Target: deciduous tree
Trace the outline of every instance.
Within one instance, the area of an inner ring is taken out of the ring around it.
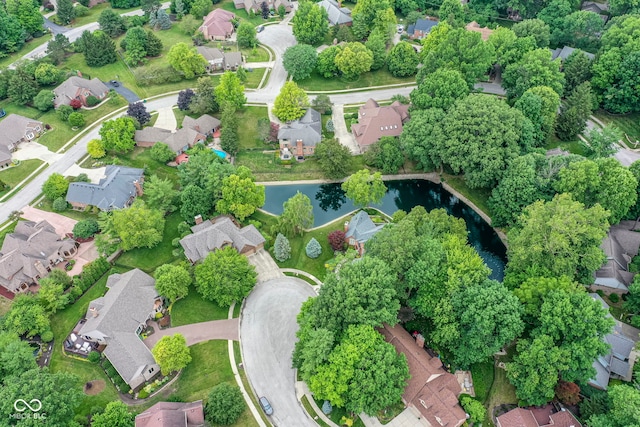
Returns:
[[[4,316],[4,329],[8,331],[13,332],[19,335],[25,335],[30,338],[36,335],[41,334],[50,329],[50,323],[48,315],[42,305],[40,305],[36,297],[32,295],[17,295],[12,303],[10,311]]]
[[[640,391],[626,384],[612,386],[609,390],[610,409],[607,413],[593,416],[588,421],[589,425],[595,427],[618,427],[635,426],[640,425],[640,414],[638,410],[640,406]]]
[[[536,86],[529,89],[515,102],[514,107],[520,110],[526,118],[532,122],[533,128],[533,142],[535,147],[545,145],[548,137],[554,132],[555,124],[557,113],[560,103],[560,96],[552,88],[545,86]]]
[[[290,74],[293,80],[302,80],[308,78],[316,67],[317,63],[317,54],[315,48],[310,45],[304,44],[299,44],[289,47],[285,52],[283,58],[283,64],[288,73]]]
[[[135,133],[135,127],[134,120],[130,117],[122,117],[104,122],[99,132],[104,148],[108,151],[113,151],[126,153],[132,150],[135,145],[134,137]]]
[[[186,297],[189,292],[189,287],[192,281],[190,274],[184,267],[177,265],[165,264],[158,267],[154,273],[155,281],[155,287],[159,294],[167,298],[172,303],[179,299]]]
[[[150,113],[148,112],[144,103],[137,101],[139,102],[130,103],[126,115],[136,120],[139,124],[143,126],[150,121],[151,117]]]
[[[183,188],[180,194],[181,207],[180,208],[180,213],[183,219],[187,222],[193,224],[195,216],[200,215],[205,216],[210,213],[213,207],[213,199],[212,194],[205,189],[193,184],[190,184]]]
[[[104,412],[92,416],[92,427],[130,427],[134,420],[134,415],[129,411],[129,407],[121,401],[111,401],[106,406]]]
[[[337,53],[335,59],[335,64],[338,70],[341,72],[345,79],[352,80],[356,78],[363,73],[370,71],[373,61],[373,53],[366,48],[362,43],[356,42],[348,43]]]
[[[208,396],[207,404],[205,408],[205,414],[207,421],[213,424],[226,425],[232,425],[239,419],[246,407],[244,399],[239,387],[223,382],[213,387]]]
[[[396,174],[403,165],[404,163],[404,155],[400,147],[399,142],[397,137],[383,137],[378,141],[370,146],[365,155],[365,162],[369,165],[381,170],[385,174]]]
[[[341,46],[331,46],[318,54],[318,58],[317,67],[318,73],[325,78],[330,78],[338,74],[339,72],[338,68],[335,63],[335,59],[338,54],[341,50]]]
[[[175,208],[174,204],[177,198],[178,191],[174,189],[174,183],[168,178],[163,179],[154,174],[149,177],[145,182],[144,186],[145,198],[149,208],[159,210],[163,212],[169,212],[174,210]]]
[[[278,228],[283,234],[291,236],[298,234],[302,235],[305,229],[311,228],[314,222],[313,209],[309,197],[298,191],[296,194],[283,203],[283,212],[278,219]]]
[[[413,75],[417,73],[417,66],[419,62],[419,57],[412,45],[407,42],[400,42],[392,48],[386,60],[388,68],[392,75],[396,77],[405,77]]]
[[[292,81],[288,81],[284,85],[275,100],[273,111],[274,115],[280,120],[286,122],[296,120],[302,117],[305,113],[305,107],[309,106],[309,101],[305,91],[298,87],[296,83]]]
[[[353,201],[357,205],[363,207],[371,203],[379,203],[387,192],[380,172],[371,173],[366,169],[362,169],[349,177],[342,183],[341,187],[345,192],[347,197]]]
[[[196,49],[182,42],[173,45],[167,54],[167,59],[170,65],[177,71],[184,75],[185,79],[191,79],[204,73],[207,63],[204,57],[198,53]]]
[[[606,126],[600,130],[596,128],[589,130],[586,136],[588,142],[584,142],[581,138],[580,142],[585,152],[585,156],[590,159],[594,159],[610,157],[617,152],[617,143],[622,137],[622,132],[614,126]]]
[[[537,49],[532,51],[525,53],[521,60],[508,66],[503,74],[503,87],[505,88],[509,100],[514,101],[522,96],[526,90],[536,86],[545,86],[549,87],[559,95],[563,95],[564,77],[560,69],[560,60],[551,60],[551,52],[547,49]]]
[[[301,1],[292,19],[293,33],[298,43],[307,44],[314,46],[321,44],[328,31],[328,23],[326,11],[317,4],[310,1]]]
[[[215,89],[215,94],[217,102],[220,106],[224,106],[226,104],[230,104],[237,110],[242,108],[247,101],[244,92],[245,88],[244,87],[235,73],[228,71],[221,76],[219,85]]]
[[[106,155],[106,151],[100,139],[93,139],[88,142],[87,147],[87,151],[90,156],[94,159],[98,159],[102,158]]]
[[[441,68],[431,73],[418,80],[418,87],[411,92],[410,99],[411,97],[412,108],[417,109],[439,108],[445,110],[449,108],[457,100],[466,97],[469,93],[469,87],[463,76],[459,71]]]
[[[42,191],[47,198],[52,201],[58,198],[66,195],[69,186],[69,182],[60,173],[54,173],[49,176],[45,182],[42,187]]]
[[[316,160],[324,176],[331,179],[338,179],[343,178],[348,174],[351,169],[352,160],[352,156],[349,148],[343,145],[336,139],[325,139],[316,147],[315,154]]]
[[[237,41],[239,46],[243,48],[253,48],[258,45],[258,41],[256,35],[256,30],[254,26],[250,22],[246,21],[242,21],[237,29]]]
[[[222,195],[216,204],[216,210],[221,213],[232,213],[238,220],[242,221],[247,217],[254,213],[257,208],[265,204],[265,188],[261,185],[256,185],[250,172],[247,168],[241,167],[235,173],[223,179],[221,191]]]
[[[115,237],[120,238],[120,246],[124,251],[143,247],[150,248],[154,247],[162,241],[165,222],[163,213],[159,210],[148,208],[144,202],[140,199],[136,199],[131,207],[114,211],[111,216],[111,221]]]
[[[205,259],[195,267],[195,285],[197,290],[205,299],[216,302],[219,306],[228,307],[234,302],[239,302],[248,295],[255,285],[257,280],[255,269],[248,261],[246,257],[238,253],[235,248],[228,246],[222,249],[209,253]]]
[[[539,19],[527,19],[515,24],[512,29],[516,36],[520,38],[531,36],[535,39],[537,48],[545,48],[549,46],[550,38],[550,27],[543,21]]]
[[[417,110],[412,112],[410,121],[403,126],[403,130],[400,137],[400,144],[408,158],[417,162],[417,167],[424,170],[432,170],[442,165],[442,154],[443,150],[440,143],[443,139],[442,133],[441,123],[446,116],[444,110],[437,108],[429,108],[424,110]]]
[[[166,375],[184,368],[192,361],[192,358],[184,336],[177,332],[176,334],[163,336],[155,345],[152,350],[153,357],[158,365],[160,365],[162,374]]]

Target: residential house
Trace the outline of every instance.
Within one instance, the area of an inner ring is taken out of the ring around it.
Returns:
[[[327,18],[329,22],[332,26],[339,25],[346,25],[350,26],[352,24],[351,11],[349,8],[343,7],[335,0],[323,0],[317,3],[317,4],[323,8],[324,8],[327,13]]]
[[[151,147],[159,142],[167,144],[178,156],[197,143],[204,143],[208,136],[212,136],[215,131],[220,127],[221,121],[214,117],[206,114],[196,119],[187,116],[183,119],[182,128],[172,132],[165,129],[154,127],[147,127],[135,132],[134,139],[137,145],[141,147]]]
[[[562,48],[550,49],[552,56],[552,60],[559,58],[563,63],[574,51],[579,50],[568,46],[563,46]],[[595,55],[587,52],[583,51],[584,55],[588,57],[592,61],[595,57]]]
[[[385,224],[374,224],[369,215],[363,210],[362,210],[352,217],[350,221],[345,223],[345,239],[348,245],[357,250],[360,255],[364,255],[365,243],[379,231],[383,228]]]
[[[292,12],[292,5],[290,0],[233,0],[236,9],[245,9],[248,15],[252,12],[257,15],[261,15],[262,11],[262,2],[266,3],[270,10],[272,9],[277,11],[280,6],[284,6],[286,13]]]
[[[198,46],[197,51],[207,60],[208,64],[207,68],[209,72],[213,71],[228,70],[234,71],[244,64],[241,52],[224,52],[216,48],[211,48],[203,46]]]
[[[409,120],[408,105],[401,104],[397,100],[388,106],[380,106],[374,99],[370,99],[358,110],[358,124],[352,124],[351,127],[352,132],[361,150],[365,151],[382,137],[387,136],[399,136],[402,132],[403,124]]]
[[[205,40],[226,40],[233,34],[234,28],[232,21],[236,16],[232,13],[220,8],[217,8],[204,17],[203,23],[198,30],[203,33]]]
[[[473,21],[466,25],[466,30],[480,33],[483,41],[487,41],[490,36],[493,32],[493,30],[485,26],[486,27],[480,27],[480,25],[475,21]]]
[[[140,335],[146,328],[147,321],[163,311],[163,299],[158,294],[155,288],[155,280],[141,270],[135,269],[125,273],[109,275],[106,285],[108,290],[105,295],[90,302],[86,315],[86,321],[78,332],[83,340],[106,346],[103,353],[125,382],[135,391],[160,374],[160,367],[156,363],[150,350],[143,342]]]
[[[636,341],[624,334],[622,323],[615,319],[615,324],[613,330],[604,337],[604,341],[609,345],[609,350],[607,354],[598,357],[592,365],[596,371],[596,376],[589,381],[589,385],[606,391],[611,378],[621,379],[627,381],[631,381],[634,362],[636,356],[633,352]],[[598,301],[607,312],[607,317],[613,318],[609,312],[609,305],[596,293],[589,294],[594,300]]]
[[[97,184],[84,182],[74,182],[70,183],[66,198],[66,201],[72,205],[73,209],[82,210],[89,206],[94,206],[104,211],[129,207],[137,197],[143,195],[144,170],[140,169],[113,165],[108,165],[105,169],[105,175]]]
[[[17,149],[20,143],[34,140],[40,135],[44,128],[42,122],[19,115],[15,114],[8,114],[0,123],[0,168],[10,166],[12,159],[11,153]]]
[[[265,240],[258,230],[252,224],[241,228],[229,216],[220,216],[204,222],[199,215],[196,219],[196,225],[191,227],[192,233],[180,240],[180,244],[183,248],[187,259],[193,264],[205,258],[211,252],[229,246],[234,247],[240,254],[249,255],[254,253],[263,248]]]
[[[45,220],[37,222],[29,221],[19,221],[13,233],[7,234],[0,250],[0,286],[15,294],[27,291],[31,285],[37,284],[39,279],[47,275],[54,266],[66,259],[70,258],[76,254],[79,244],[74,240],[62,237],[56,233],[55,228]]]
[[[564,408],[558,411],[551,405],[547,405],[543,407],[516,408],[508,412],[497,417],[497,427],[582,427],[582,425],[573,415],[573,414]]]
[[[598,14],[601,19],[606,23],[609,18],[609,3],[601,3],[590,1],[586,1],[582,3],[581,8],[582,11],[589,11]]]
[[[378,331],[384,336],[386,341],[393,345],[398,353],[406,356],[410,376],[403,394],[402,399],[405,405],[415,407],[429,424],[433,426],[458,427],[466,421],[466,414],[458,402],[458,397],[462,390],[455,376],[445,370],[439,358],[432,355],[423,348],[424,338],[419,334],[416,340],[401,326],[397,325],[392,327],[386,324]]]
[[[76,76],[72,76],[65,81],[53,90],[54,94],[54,103],[55,109],[61,105],[69,105],[73,99],[80,100],[83,106],[87,106],[87,99],[89,96],[93,96],[100,100],[104,99],[108,95],[109,91],[108,87],[101,81],[97,77],[90,80]]]
[[[606,237],[604,238],[600,247],[604,252],[607,258],[605,263],[600,269],[595,272],[595,285],[602,286],[618,292],[626,292],[629,286],[633,281],[635,274],[629,271],[629,265],[633,257],[639,254],[640,242],[640,234],[635,229],[635,221],[621,221],[620,223],[611,227]]]
[[[407,33],[410,39],[421,39],[427,36],[430,32],[438,23],[438,21],[427,19],[418,19],[415,24],[412,24],[407,27]]]
[[[135,427],[201,427],[205,426],[204,410],[202,400],[187,403],[171,402],[159,402],[135,417]]]
[[[304,116],[299,119],[280,127],[278,131],[278,137],[281,155],[281,159],[286,160],[291,159],[292,156],[299,160],[303,160],[306,156],[310,156],[314,154],[315,148],[322,138],[322,126],[320,113],[309,107]]]

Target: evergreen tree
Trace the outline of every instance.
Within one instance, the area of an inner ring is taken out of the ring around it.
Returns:
[[[274,253],[275,257],[278,261],[283,262],[287,260],[291,257],[291,247],[288,239],[282,234],[278,232],[274,245]]]

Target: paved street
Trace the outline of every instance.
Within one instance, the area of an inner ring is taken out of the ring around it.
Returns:
[[[310,297],[315,296],[313,289],[303,280],[291,277],[285,277],[258,284],[246,300],[240,327],[245,370],[258,396],[267,396],[275,412],[270,418],[274,425],[280,427],[317,427],[316,423],[305,412],[295,395],[295,375],[292,365],[292,353],[296,339],[295,334],[298,328],[296,318],[302,303]]]

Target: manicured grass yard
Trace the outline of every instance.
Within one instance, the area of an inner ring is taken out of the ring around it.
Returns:
[[[187,297],[179,300],[174,303],[171,312],[171,323],[172,327],[215,320],[227,319],[228,313],[228,307],[220,307],[215,303],[203,299],[193,286]]]
[[[261,119],[268,119],[267,107],[257,107],[249,106],[236,113],[237,119],[240,125],[238,129],[238,135],[240,143],[240,150],[250,150],[254,149],[263,150],[267,150],[271,148],[270,146],[259,139],[257,128],[257,122]],[[256,70],[252,73],[247,73],[248,75],[255,74]]]
[[[172,253],[173,249],[172,243],[173,239],[179,237],[177,226],[183,220],[178,213],[174,213],[166,217],[163,241],[153,248],[138,248],[126,252],[117,259],[116,265],[127,268],[139,268],[147,273],[151,273],[160,265],[172,263],[175,259]]]
[[[397,84],[415,84],[415,76],[403,78],[395,78],[385,67],[379,70],[362,74],[356,81],[349,81],[339,78],[326,79],[314,71],[310,77],[306,79],[297,82],[300,87],[308,91],[327,91],[348,89],[363,88],[386,85]]]
[[[262,18],[261,14],[251,16],[243,9],[236,9],[232,0],[223,0],[222,2],[214,6],[214,8],[220,7],[235,14],[237,17],[248,21],[255,26],[263,24],[267,22],[279,21],[279,17],[272,17],[266,20]]]
[[[50,370],[54,372],[62,371],[72,373],[80,377],[78,387],[82,387],[84,383],[98,379],[106,380],[106,387],[102,392],[94,396],[85,395],[76,413],[88,415],[91,408],[95,406],[103,407],[109,402],[118,399],[117,391],[113,385],[107,378],[102,369],[96,364],[66,356],[62,353],[62,344],[75,325],[86,314],[90,301],[103,295],[106,291],[106,281],[110,273],[107,273],[95,284],[74,304],[52,316],[51,324],[54,335],[54,350],[51,357]],[[121,268],[120,272],[126,271]]]
[[[150,151],[148,148],[136,147],[133,151],[124,155],[120,154],[114,157],[110,157],[108,156],[103,159],[105,164],[110,164],[115,158],[114,164],[120,164],[131,167],[145,169],[145,172],[150,175],[155,174],[164,179],[167,178],[177,182],[177,169],[166,165],[151,158]]]
[[[491,413],[494,407],[503,404],[517,404],[518,400],[515,394],[515,388],[508,380],[504,369],[496,367],[495,370],[493,384],[490,389],[485,405],[487,412],[483,425],[488,426],[493,426]],[[497,357],[498,362],[506,362],[511,361],[515,351],[514,346],[507,349],[507,355]]]
[[[19,165],[0,170],[0,179],[6,184],[10,186],[9,192],[13,188],[44,163],[43,161],[36,159],[29,160],[21,161]],[[4,194],[3,191],[0,195]]]
[[[471,366],[472,380],[476,397],[480,402],[485,402],[493,384],[494,378],[494,365],[493,360],[481,363],[477,363]]]
[[[488,215],[490,215],[489,208],[487,202],[491,194],[491,191],[487,189],[470,189],[466,183],[463,176],[459,175],[455,175],[443,174],[442,177],[448,184],[471,201],[481,210]]]
[[[281,164],[277,153],[265,153],[254,151],[241,151],[236,158],[236,165],[242,165],[251,169],[255,176],[257,181],[271,181],[294,180],[317,179],[326,179],[315,159],[311,157],[302,162],[293,162],[289,167]],[[364,160],[363,156],[354,156],[349,174],[354,173],[364,167]]]
[[[624,115],[613,115],[609,114],[603,110],[598,110],[593,115],[606,124],[612,124],[628,135],[631,141],[640,141],[640,113],[636,113]],[[631,148],[638,148],[632,145],[631,144]]]
[[[349,417],[349,415],[345,409],[338,407],[334,406],[332,412],[328,416],[333,422],[339,425],[342,425],[341,422],[342,417]],[[356,416],[356,417],[353,423],[353,427],[364,427],[364,424],[360,418]],[[324,402],[324,400],[314,399],[318,407],[321,408]]]
[[[580,155],[584,156],[585,154],[584,150],[581,144],[577,138],[572,141],[561,141],[556,135],[552,134],[549,138],[544,148],[547,150],[553,149],[559,147],[571,153]]]

